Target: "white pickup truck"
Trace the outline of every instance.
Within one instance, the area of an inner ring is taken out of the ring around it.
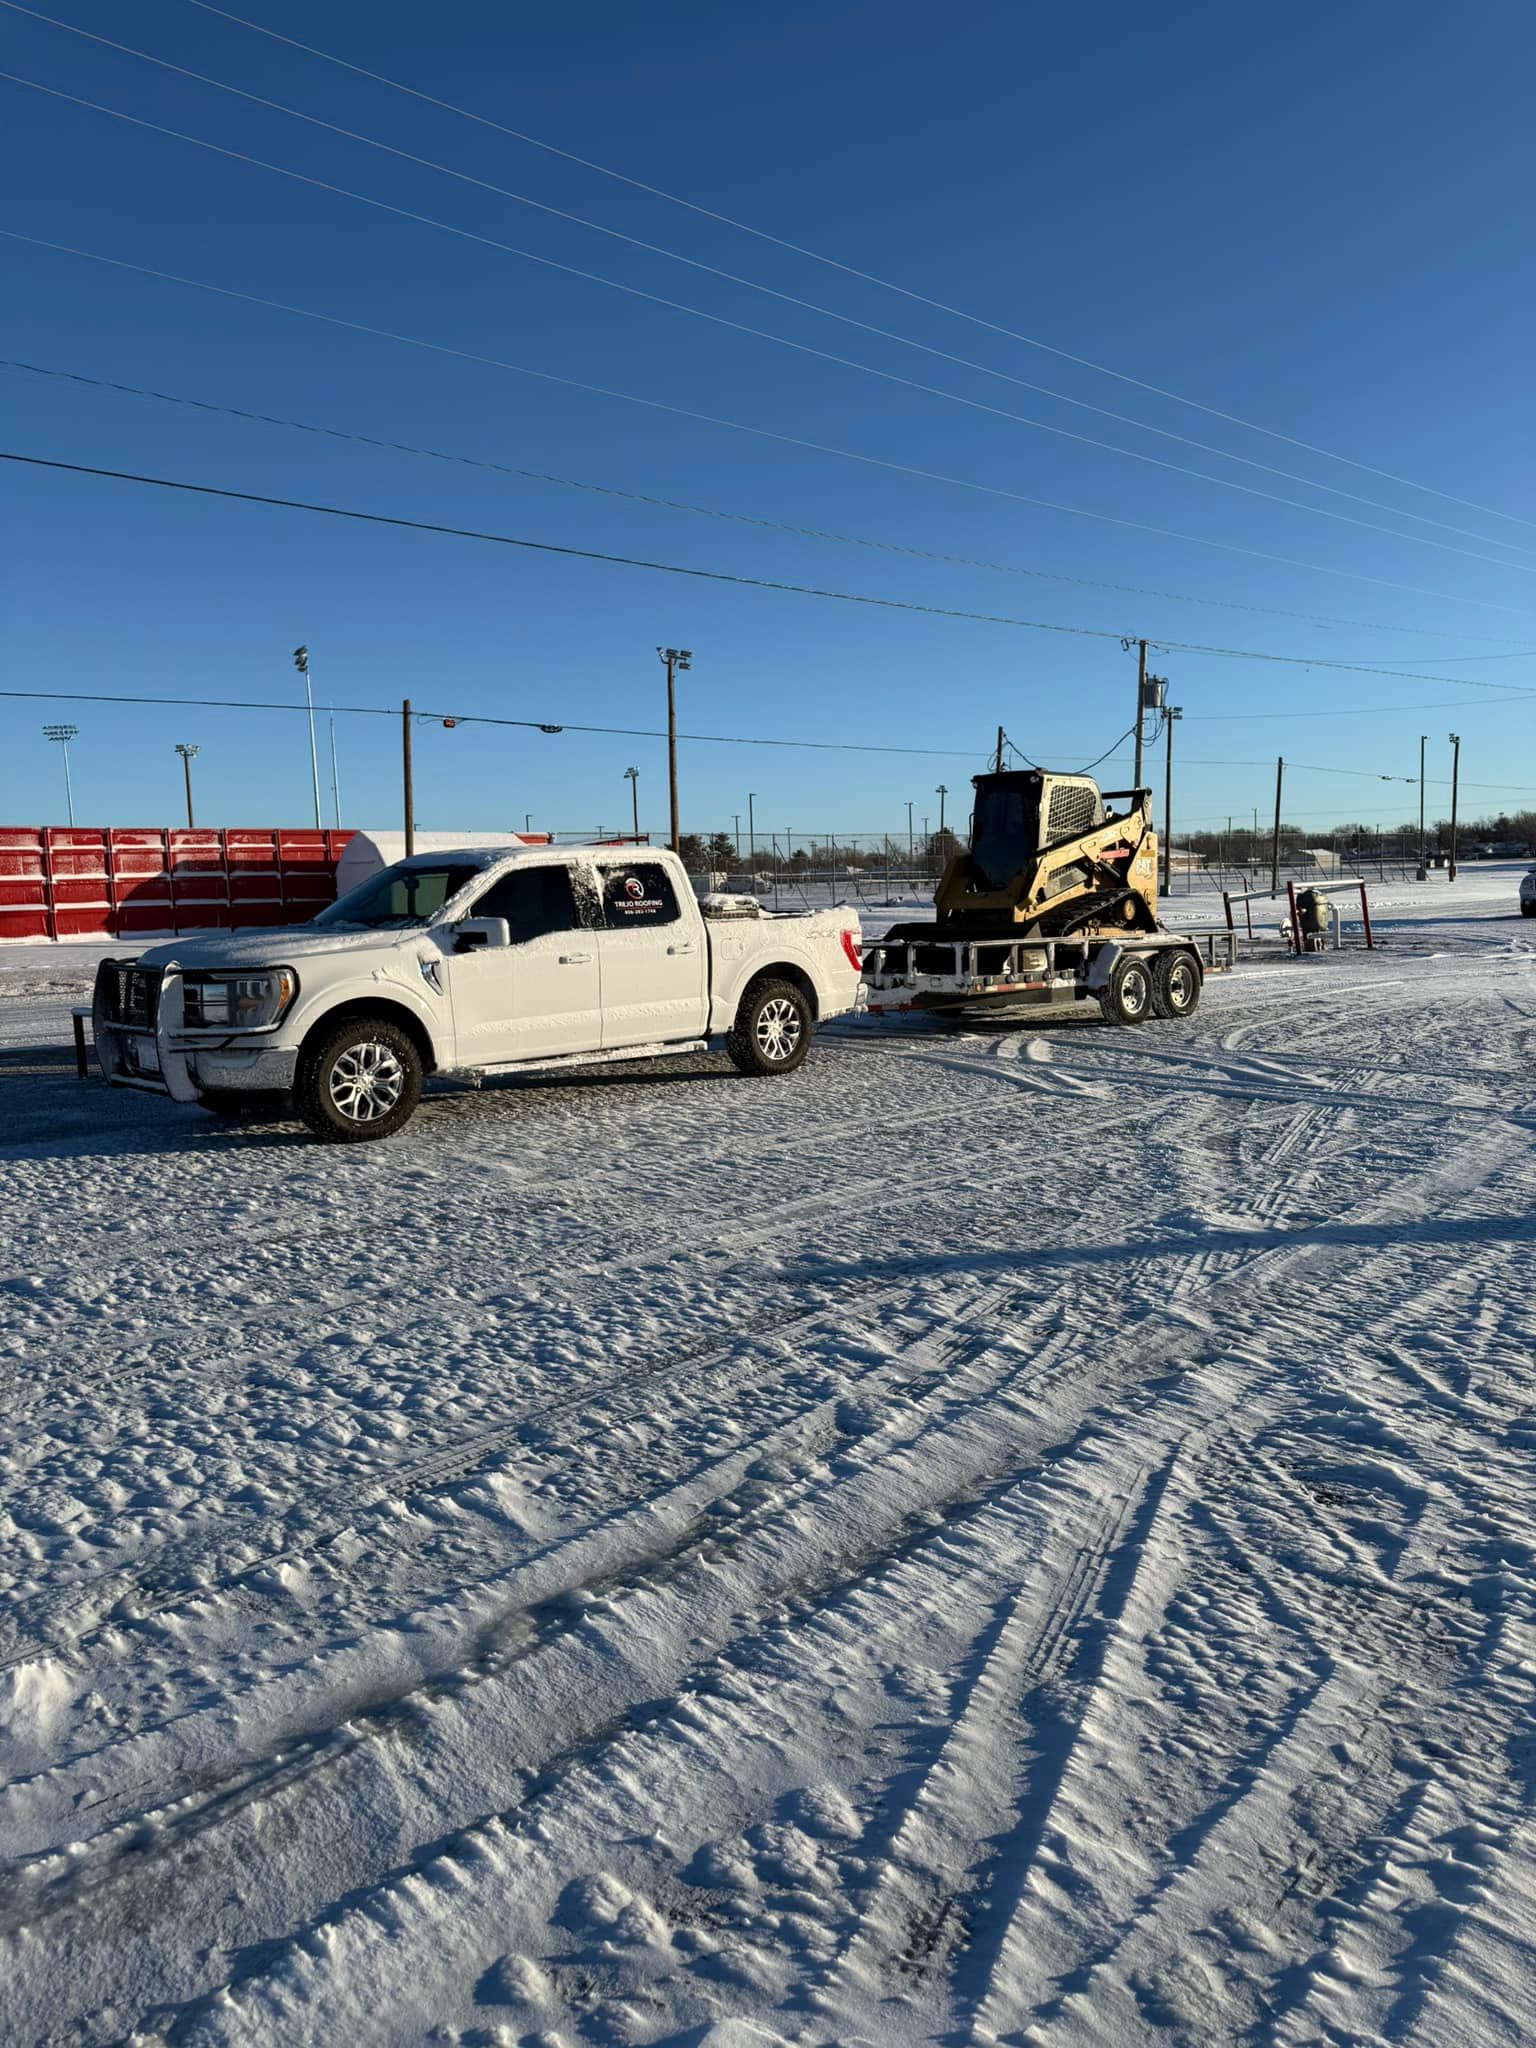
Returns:
[[[134,962],[104,961],[97,975],[92,1020],[97,1060],[105,1079],[234,1115],[289,1097],[316,1137],[340,1143],[391,1136],[411,1118],[427,1073],[464,1077],[678,1055],[721,1041],[742,1073],[783,1076],[802,1064],[815,1023],[853,1008],[860,983],[859,926],[851,910],[769,916],[752,899],[695,899],[680,860],[661,849],[464,848],[419,855],[378,871],[303,926],[191,937],[153,947]]]

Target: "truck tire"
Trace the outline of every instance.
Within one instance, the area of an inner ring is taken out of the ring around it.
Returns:
[[[419,1102],[423,1071],[420,1053],[408,1033],[387,1017],[351,1015],[311,1041],[300,1057],[294,1087],[295,1111],[316,1138],[329,1143],[365,1142],[394,1135],[409,1120]]]
[[[1105,1022],[1113,1025],[1127,1026],[1141,1023],[1154,1013],[1154,979],[1150,963],[1145,954],[1128,954],[1121,955],[1114,965],[1107,986],[1098,998]]]
[[[1153,978],[1155,1015],[1167,1019],[1180,1019],[1191,1015],[1198,1006],[1202,990],[1202,974],[1195,956],[1186,949],[1165,952],[1156,962]]]
[[[812,1031],[811,1007],[802,990],[792,983],[781,979],[763,979],[752,984],[743,994],[734,1023],[726,1039],[726,1050],[739,1071],[748,1076],[784,1075],[795,1071],[806,1058]]]
[[[1527,917],[1531,917],[1536,916],[1536,902],[1522,902],[1521,907],[1522,916]]]

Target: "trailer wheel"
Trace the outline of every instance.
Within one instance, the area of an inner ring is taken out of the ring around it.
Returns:
[[[1192,1014],[1199,1004],[1202,988],[1201,972],[1193,954],[1183,950],[1168,952],[1160,958],[1154,971],[1154,1009],[1157,1016],[1168,1019],[1179,1019]]]
[[[1107,1023],[1118,1026],[1139,1024],[1153,1014],[1154,994],[1153,976],[1146,957],[1127,953],[1116,962],[1106,987],[1099,998],[1102,1014]]]
[[[789,981],[768,978],[752,984],[743,995],[732,1029],[727,1035],[726,1050],[739,1071],[750,1076],[784,1075],[798,1069],[807,1055],[812,1029],[811,1008],[802,990]]]
[[[330,1143],[362,1142],[392,1136],[409,1120],[419,1101],[423,1075],[421,1055],[408,1033],[389,1018],[366,1014],[349,1016],[303,1050],[293,1087],[296,1112],[315,1137]]]

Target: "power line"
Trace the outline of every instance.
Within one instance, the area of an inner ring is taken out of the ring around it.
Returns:
[[[274,426],[351,444],[428,459],[672,511],[678,511],[786,534],[952,565],[1182,603],[1204,604],[1308,622],[1360,626],[1359,621],[1319,621],[1316,616],[1287,610],[1201,598],[1073,576],[821,529],[571,478],[478,457],[299,420],[14,359],[0,358],[0,367],[251,423]],[[1517,650],[1508,655],[1424,657],[1452,660],[1501,659],[1536,654],[1536,650]],[[1383,624],[1370,630],[1401,630]]]
[[[893,282],[702,205],[413,87],[238,15],[207,0],[189,0],[193,6],[410,97],[460,117],[812,261],[1115,380],[1304,451],[1464,507],[1526,526],[1536,526],[1536,522],[1409,479],[1252,421],[1097,362]]]
[[[689,578],[957,620],[1126,643],[1128,636],[1119,632],[984,613],[663,562],[416,519],[189,482],[1,450],[0,460],[37,468],[337,518],[393,528],[485,542],[539,553],[636,568]],[[1401,678],[1402,672],[1383,667],[1328,658],[1287,656],[1162,639],[1155,643],[1161,651],[1185,652]],[[1534,694],[1516,687],[1451,677],[1407,675],[1409,680],[1446,682],[1524,697]]]
[[[0,689],[0,699],[104,703],[305,713],[308,707],[303,703],[114,693]],[[817,751],[891,754],[933,759],[976,759],[989,757],[985,747],[964,750],[920,748],[880,743],[836,742],[679,732],[677,738],[688,742]],[[667,739],[666,729],[626,728],[595,724],[543,721],[455,711],[434,711],[416,707],[412,716],[427,722],[451,721],[455,726],[474,724],[534,731],[553,736],[565,733]],[[325,707],[336,715],[376,716],[399,720],[399,706],[368,706],[336,704]]]
[[[859,452],[553,373],[510,361],[204,281],[2,227],[3,238],[240,302],[473,363],[789,446],[1076,517],[1306,571],[1482,609],[1530,617],[1525,608],[1290,557],[1233,542],[1217,540],[1027,494],[1012,489]],[[1356,625],[1367,623],[1313,617],[1313,623]],[[1396,630],[1423,632],[1428,629],[1403,627]]]
[[[989,376],[1112,421],[1318,491],[1484,543],[1535,556],[1536,549],[1509,542],[1336,487],[1082,399],[844,313],[625,232],[288,105],[41,12],[16,0],[0,0],[0,6],[201,84],[625,244],[976,373]],[[1062,431],[1039,421],[1027,422],[1046,432]],[[1136,450],[1114,450],[1143,460]]]
[[[0,78],[62,101],[288,179],[371,208],[620,293],[908,389],[1131,460],[1405,542],[1447,552],[1506,570],[1536,575],[1536,563],[1515,563],[1421,535],[1412,535],[1352,515],[1302,501],[1089,436],[787,337],[526,249],[261,158],[0,69]]]
[[[1304,712],[1266,712],[1231,714],[1185,713],[1185,722],[1229,723],[1236,722],[1289,722],[1298,718],[1315,719],[1407,714],[1416,714],[1435,709],[1494,710],[1503,708],[1507,700],[1476,700],[1460,698],[1453,700],[1433,700],[1382,706],[1352,706],[1311,709]],[[1445,679],[1449,681],[1464,680],[1471,686],[1469,679]],[[1515,694],[1536,695],[1536,691]]]
[[[297,702],[125,693],[0,689],[0,699],[74,703],[83,702],[181,708],[206,708],[305,714],[307,705]],[[680,732],[676,738],[695,744],[715,744],[797,750],[883,754],[922,758],[989,759],[990,749],[936,749],[867,742],[860,743]],[[626,728],[600,724],[513,718],[490,714],[417,708],[412,713],[417,720],[535,731],[554,737],[564,733],[666,739],[665,728]],[[1417,787],[1418,776],[1287,761],[1287,767],[1299,773],[1333,774]],[[398,707],[337,704],[326,707],[336,715],[399,718]],[[1185,766],[1270,769],[1272,760],[1221,760],[1192,758]],[[1085,773],[1116,754],[1128,741],[1128,732],[1084,768],[1047,772]],[[1460,787],[1536,795],[1524,786],[1463,781]],[[1005,736],[1007,748],[1033,768],[1041,767]],[[1429,786],[1450,787],[1448,779],[1430,777]]]

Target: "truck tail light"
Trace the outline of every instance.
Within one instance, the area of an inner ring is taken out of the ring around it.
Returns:
[[[844,929],[840,934],[842,948],[850,963],[856,972],[862,971],[862,961],[859,943],[859,934],[853,929]]]

